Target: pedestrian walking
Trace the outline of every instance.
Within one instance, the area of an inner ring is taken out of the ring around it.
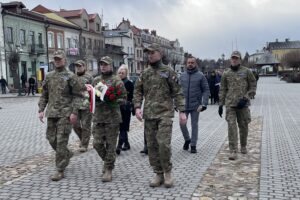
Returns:
[[[122,123],[122,119],[121,115],[120,106],[121,104],[125,104],[126,100],[126,90],[122,81],[118,76],[113,75],[112,59],[107,56],[101,58],[100,62],[100,66],[101,74],[95,78],[93,82],[93,86],[97,88],[99,84],[105,84],[108,88],[104,97],[104,101],[100,101],[97,97],[95,112],[93,116],[93,126],[92,133],[94,138],[93,145],[99,155],[104,162],[103,171],[102,182],[108,182],[112,181],[112,171],[114,168],[116,156],[116,146],[117,140],[119,133],[120,123]]]
[[[48,73],[43,83],[43,91],[38,104],[39,108],[39,120],[44,123],[43,118],[47,116],[47,125],[46,136],[51,146],[56,152],[55,158],[56,168],[56,173],[51,177],[52,181],[58,181],[64,178],[64,172],[69,163],[69,161],[73,154],[67,147],[70,133],[72,128],[72,124],[76,123],[78,110],[82,101],[83,95],[82,95],[84,86],[80,82],[75,74],[66,68],[66,57],[64,51],[60,50],[54,52],[54,60],[55,70]],[[47,106],[46,115],[44,111]]]
[[[220,82],[220,78],[216,73],[215,71],[212,71],[210,76],[208,80],[210,90],[211,104],[215,104],[217,103],[218,105],[219,101],[219,92]]]
[[[28,92],[28,97],[30,93],[31,90],[33,96],[34,94],[35,96],[34,91],[35,81],[36,83],[34,76],[33,75],[29,78],[28,83],[29,83]]]
[[[223,105],[227,106],[226,107],[226,120],[228,124],[228,136],[230,153],[229,158],[231,160],[237,159],[238,143],[238,134],[237,125],[238,123],[241,151],[242,155],[247,153],[247,147],[248,125],[251,121],[250,108],[249,110],[250,103],[250,99],[255,96],[256,90],[256,80],[252,72],[247,68],[241,65],[241,55],[239,51],[233,51],[230,58],[231,65],[229,69],[223,73],[221,80],[220,97],[219,108],[218,112],[221,118],[222,117],[223,111]]]
[[[183,146],[183,150],[188,150],[191,145],[191,153],[198,153],[196,148],[198,137],[198,130],[199,114],[207,109],[207,106],[210,93],[208,83],[203,73],[199,71],[196,62],[196,58],[192,57],[188,57],[186,65],[186,70],[181,74],[180,79],[180,84],[182,88],[185,99],[185,113],[187,117],[191,116],[191,120],[192,132],[191,137],[186,124],[181,124],[180,126],[185,142]]]
[[[131,115],[133,107],[133,103],[132,103],[134,87],[133,83],[128,79],[128,67],[125,65],[121,65],[118,70],[118,75],[119,77],[122,81],[124,85],[127,92],[127,98],[125,104],[121,105],[120,106],[121,113],[122,117],[122,123],[120,124],[119,135],[119,139],[116,151],[117,154],[120,154],[121,150],[125,151],[130,149],[130,144],[128,140],[128,133],[130,125]]]
[[[8,85],[6,79],[5,80],[3,76],[2,75],[0,80],[1,86],[2,94],[6,94],[6,88]]]
[[[85,152],[87,151],[90,138],[91,134],[91,126],[92,114],[89,110],[90,106],[87,102],[87,104],[82,103],[78,111],[77,121],[73,126],[74,131],[77,135],[79,137],[80,141],[79,151],[81,152]],[[83,85],[88,84],[92,84],[93,80],[93,76],[86,72],[86,65],[84,61],[83,60],[79,60],[75,62],[75,67],[76,75]],[[88,92],[86,89],[84,96],[88,96]]]
[[[26,88],[26,81],[27,79],[25,75],[24,74],[23,72],[21,75],[21,78],[22,88]],[[26,93],[25,92],[25,94],[26,94]]]
[[[173,99],[177,110],[179,110],[179,118],[181,124],[185,124],[186,120],[184,99],[181,88],[178,82],[177,74],[169,67],[162,63],[162,52],[161,48],[158,44],[154,43],[143,50],[148,55],[149,65],[141,74],[135,85],[134,96],[134,101],[135,113],[138,120],[145,119],[145,131],[147,139],[148,151],[150,164],[153,168],[155,176],[150,183],[150,187],[157,187],[163,184],[167,187],[173,187],[173,179],[171,173],[172,168],[171,157],[171,146],[172,124],[172,119],[174,115]],[[141,109],[144,98],[144,103],[143,114]]]

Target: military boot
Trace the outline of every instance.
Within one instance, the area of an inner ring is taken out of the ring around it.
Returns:
[[[111,182],[112,180],[112,170],[110,169],[105,169],[105,171],[102,177],[102,182]]]
[[[64,172],[63,171],[61,172],[62,171],[58,171],[53,175],[51,176],[51,180],[54,181],[58,181],[64,178]]]
[[[241,153],[243,154],[247,154],[247,148],[245,147],[241,147]]]
[[[236,160],[237,158],[237,154],[235,150],[232,150],[230,151],[229,160]]]
[[[154,178],[152,179],[150,183],[150,187],[158,187],[164,182],[164,178],[163,174],[156,174]]]
[[[166,188],[168,188],[172,187],[174,182],[171,174],[171,171],[167,172],[165,172],[164,175],[164,184]]]

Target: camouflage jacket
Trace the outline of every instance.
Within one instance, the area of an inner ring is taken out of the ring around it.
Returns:
[[[79,80],[80,80],[83,85],[87,84],[91,84],[93,83],[93,79],[92,75],[89,75],[91,74],[85,72],[83,75],[79,76],[77,75]],[[82,110],[90,109],[89,108],[89,103],[85,104],[82,102],[79,109]],[[88,93],[86,89],[84,92],[84,96],[88,96]]]
[[[170,118],[174,117],[174,103],[176,108],[180,111],[185,111],[185,101],[183,93],[178,81],[177,75],[170,67],[160,64],[160,66],[156,68],[149,66],[142,72],[139,78],[135,83],[134,98],[134,108],[141,108],[143,99],[143,97],[145,98],[143,114],[143,119],[151,119]]]
[[[123,83],[119,77],[114,75],[105,75],[96,76],[93,82],[93,86],[97,86],[97,83],[101,82],[108,86],[107,87],[120,85],[120,89],[122,93],[122,95],[117,97],[116,102],[118,102],[118,106],[114,106],[114,107],[110,106],[107,102],[101,101],[96,101],[95,108],[95,112],[93,116],[93,122],[96,123],[107,123],[118,124],[122,122],[122,120],[119,103],[120,104],[125,103],[126,97],[126,90]]]
[[[220,101],[220,105],[225,105],[229,107],[236,107],[238,103],[238,102],[241,98],[245,98],[248,99],[248,107],[250,104],[250,97],[254,96],[256,92],[256,80],[252,72],[247,68],[241,65],[237,71],[233,71],[232,69],[229,69],[223,73],[221,80],[221,86],[219,95]]]
[[[39,112],[43,112],[47,105],[46,117],[50,118],[54,118],[69,117],[71,113],[78,115],[77,114],[80,106],[83,99],[83,91],[85,87],[83,85],[78,79],[76,75],[72,72],[65,68],[59,71],[57,70],[50,72],[46,77],[43,83],[43,91],[38,104],[39,108]]]

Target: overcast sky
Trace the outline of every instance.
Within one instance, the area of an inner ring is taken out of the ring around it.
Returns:
[[[227,59],[231,52],[237,48],[244,55],[246,51],[252,54],[258,49],[262,49],[266,42],[274,41],[277,37],[281,42],[286,38],[293,40],[300,40],[300,24],[299,20],[300,16],[300,0],[47,0],[24,0],[23,2],[28,9],[31,9],[37,5],[41,4],[51,9],[58,10],[59,8],[70,9],[75,9],[84,8],[90,13],[103,13],[104,23],[109,23],[110,28],[114,28],[119,24],[123,17],[130,20],[131,24],[135,25],[140,28],[146,28],[152,30],[156,30],[158,35],[165,37],[171,40],[178,38],[184,50],[202,59],[209,58],[218,59],[224,53]],[[0,0],[3,2],[10,2],[5,0]]]

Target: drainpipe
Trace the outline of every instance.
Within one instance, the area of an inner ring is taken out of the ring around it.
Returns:
[[[6,73],[6,77],[5,77],[8,83],[8,74],[9,70],[7,70],[7,64],[6,53],[7,55],[6,49],[6,45],[4,31],[4,20],[5,12],[3,8],[2,10],[2,6],[0,3],[1,6],[0,10],[1,8],[2,22],[3,36],[4,52],[4,58]],[[2,56],[1,54],[0,56]]]
[[[48,29],[50,25],[49,24],[48,20],[46,20],[45,23],[46,39],[46,46],[45,44],[46,48],[47,64],[48,68],[47,70],[49,73],[50,68],[49,63],[49,58],[48,43]]]

